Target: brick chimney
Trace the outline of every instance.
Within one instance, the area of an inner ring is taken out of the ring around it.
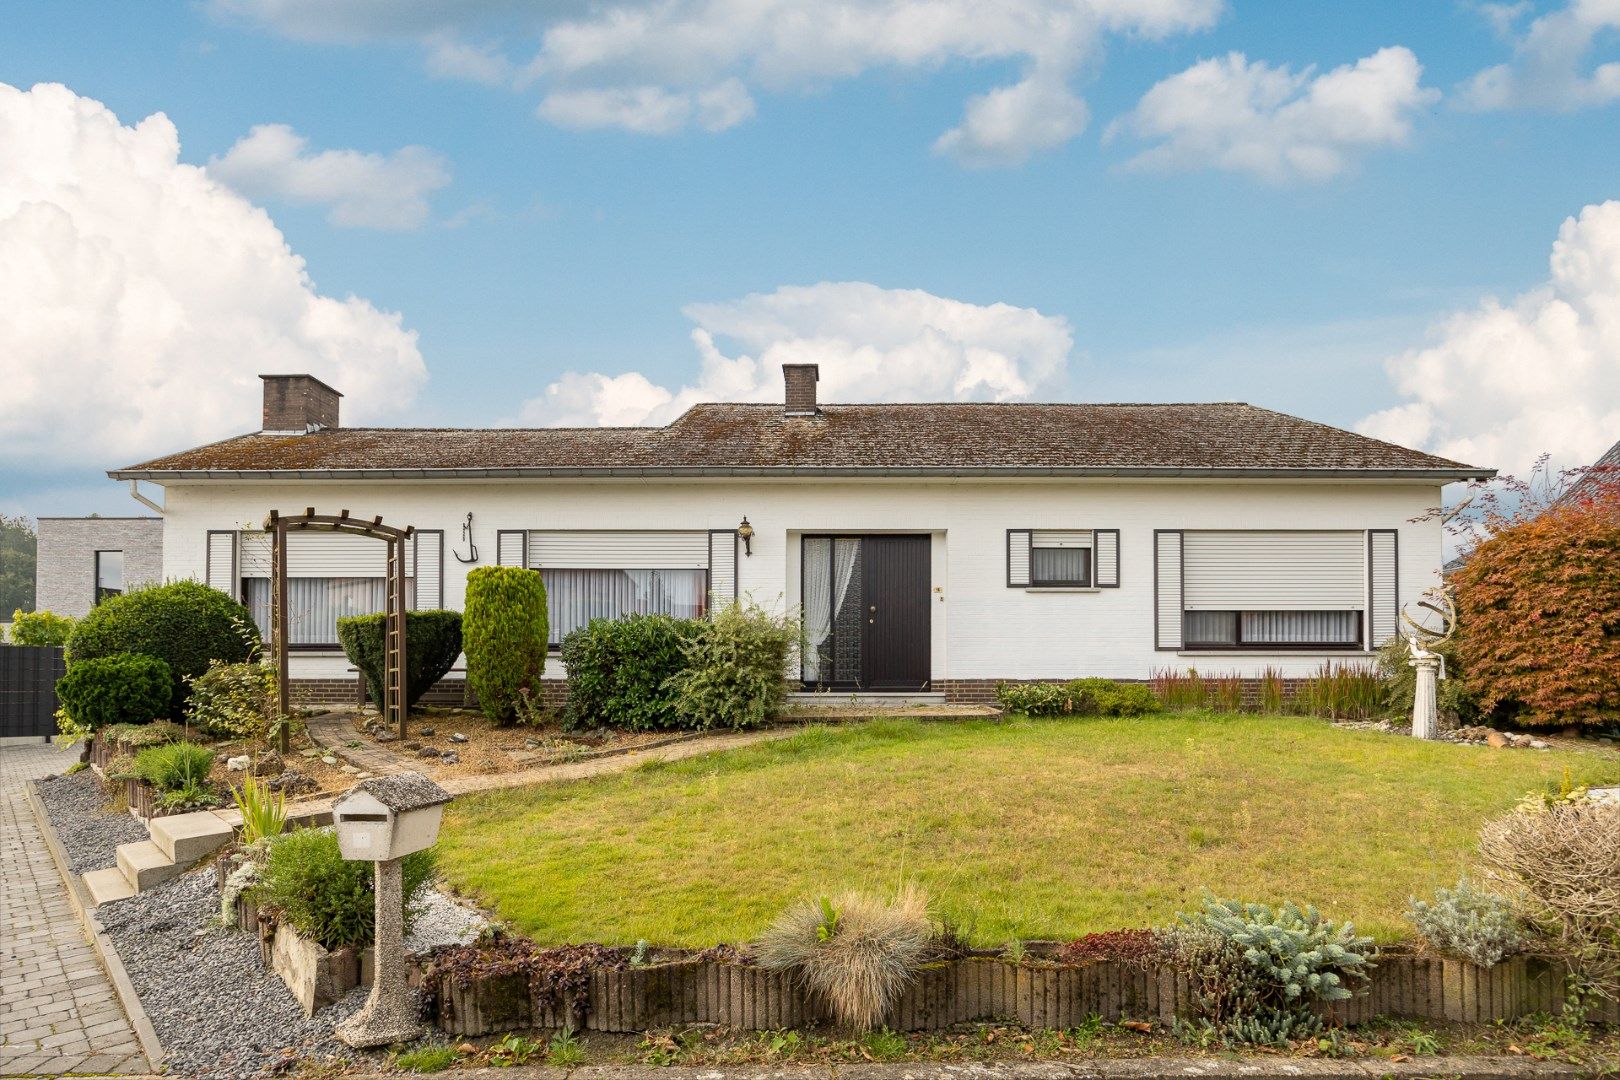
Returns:
[[[817,399],[818,365],[811,363],[786,363],[782,365],[785,383],[785,417],[814,417],[820,415]]]
[[[337,428],[339,424],[339,404],[342,394],[312,376],[305,374],[260,375],[263,384],[262,431],[305,433],[323,428]]]

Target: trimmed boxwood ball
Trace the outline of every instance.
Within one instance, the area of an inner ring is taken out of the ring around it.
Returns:
[[[68,639],[65,656],[69,670],[87,660],[125,654],[141,654],[167,663],[172,683],[169,711],[177,717],[190,693],[189,680],[205,674],[211,661],[234,663],[248,660],[260,647],[259,634],[246,607],[218,590],[196,581],[180,581],[139,588],[101,602],[76,623]]]
[[[451,610],[424,610],[406,612],[406,707],[412,707],[449,671],[462,651],[462,614]],[[386,614],[374,614],[345,617],[337,619],[338,639],[347,657],[366,678],[371,699],[380,705],[383,699],[384,649]]]
[[[546,592],[540,573],[517,567],[491,566],[474,568],[468,573],[462,626],[463,648],[467,658],[467,677],[485,715],[498,723],[511,722],[519,709],[522,691],[536,692],[543,674],[547,654],[548,624]]]
[[[75,724],[94,731],[116,724],[143,724],[168,716],[173,684],[169,666],[160,659],[135,653],[82,660],[75,663],[56,684],[56,694],[61,707]]]

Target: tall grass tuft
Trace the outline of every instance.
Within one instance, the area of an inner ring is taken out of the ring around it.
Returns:
[[[1267,714],[1279,714],[1283,712],[1285,701],[1285,684],[1281,670],[1269,665],[1263,669],[1259,682],[1257,699],[1258,711]]]
[[[929,912],[925,892],[908,884],[891,900],[851,891],[832,898],[807,899],[790,907],[765,931],[754,949],[759,964],[768,970],[792,973],[827,1003],[836,1018],[861,1032],[875,1028],[937,947],[938,929]]]
[[[262,839],[279,836],[283,830],[286,819],[284,794],[271,792],[265,783],[248,774],[239,788],[232,786],[232,795],[243,821],[241,840],[244,845],[251,845]]]
[[[1208,705],[1221,711],[1234,713],[1244,711],[1244,679],[1238,674],[1234,672],[1206,678]]]
[[[1372,666],[1364,664],[1338,664],[1328,661],[1323,663],[1316,674],[1302,683],[1295,697],[1296,710],[1333,719],[1362,721],[1374,719],[1382,714],[1386,695],[1385,683]]]
[[[1174,669],[1155,670],[1151,677],[1151,689],[1167,709],[1180,710],[1202,708],[1205,704],[1204,682],[1195,668],[1184,672]]]

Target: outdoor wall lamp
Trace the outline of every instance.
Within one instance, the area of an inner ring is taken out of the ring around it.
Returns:
[[[736,535],[743,541],[745,548],[745,555],[751,556],[751,541],[754,535],[754,530],[746,516],[742,520],[736,531]]]

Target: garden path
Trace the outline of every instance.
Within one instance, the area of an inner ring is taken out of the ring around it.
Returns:
[[[44,745],[0,747],[0,967],[6,972],[0,982],[0,1076],[145,1074],[151,1071],[114,989],[80,923],[27,799],[27,782],[64,770],[75,761],[77,753]]]

